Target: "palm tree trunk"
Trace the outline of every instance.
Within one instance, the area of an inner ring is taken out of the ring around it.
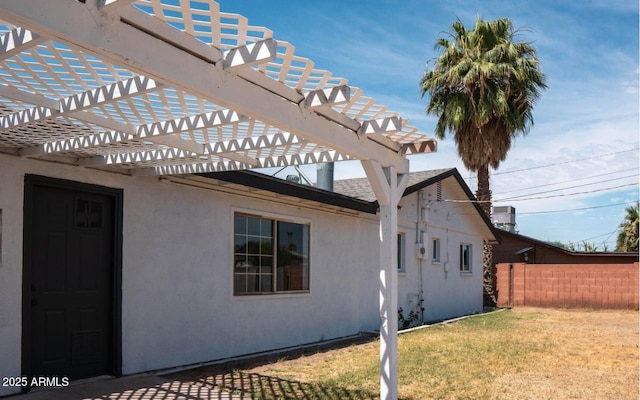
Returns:
[[[477,174],[478,187],[476,194],[477,199],[480,203],[481,207],[489,218],[491,217],[491,193],[489,179],[489,168],[487,164],[478,169]]]
[[[487,242],[483,243],[483,283],[484,305],[492,307],[496,305],[497,301],[495,294],[495,267],[493,263],[493,258],[492,245]],[[477,170],[478,185],[476,197],[485,213],[491,222],[491,193],[489,179],[489,169],[487,164]]]

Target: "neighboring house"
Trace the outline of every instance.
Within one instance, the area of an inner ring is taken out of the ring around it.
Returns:
[[[502,243],[493,246],[493,258],[495,264],[504,263],[519,263],[524,262],[532,264],[632,264],[638,261],[638,253],[602,252],[587,252],[573,251],[536,239],[504,230],[499,230],[499,234],[502,239]]]

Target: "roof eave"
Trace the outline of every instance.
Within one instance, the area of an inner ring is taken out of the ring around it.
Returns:
[[[426,187],[450,177],[454,177],[469,199],[479,215],[483,220],[483,221],[489,229],[494,238],[493,240],[488,240],[488,244],[500,244],[502,240],[496,227],[491,223],[490,219],[478,203],[476,198],[456,168],[452,168],[442,173],[413,185],[407,188],[404,193],[403,197],[414,193]]]
[[[349,197],[325,190],[293,182],[286,181],[260,173],[249,171],[228,171],[221,172],[198,174],[198,176],[214,179],[280,194],[352,210],[372,214],[376,214],[377,210],[377,203],[373,203]]]

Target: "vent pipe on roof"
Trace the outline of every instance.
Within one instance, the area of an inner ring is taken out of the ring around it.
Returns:
[[[317,165],[317,177],[316,188],[322,189],[333,192],[334,188],[334,163],[321,163]]]

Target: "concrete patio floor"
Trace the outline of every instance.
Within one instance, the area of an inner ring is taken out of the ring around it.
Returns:
[[[63,388],[37,389],[28,393],[8,397],[7,399],[24,400],[100,400],[106,399],[113,400],[223,400],[241,400],[243,397],[221,392],[207,387],[192,385],[182,382],[163,378],[159,376],[147,374],[141,374],[120,378],[108,378],[87,382],[75,383]]]

